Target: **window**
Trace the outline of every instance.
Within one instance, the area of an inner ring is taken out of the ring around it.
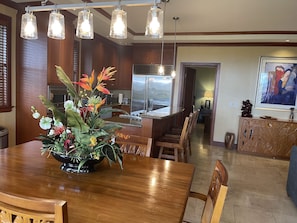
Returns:
[[[0,14],[0,112],[7,112],[11,111],[11,74],[10,61],[11,45],[10,47],[11,41],[11,18],[4,15]]]

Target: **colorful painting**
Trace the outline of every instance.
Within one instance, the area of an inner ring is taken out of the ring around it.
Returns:
[[[259,67],[258,82],[256,98],[256,108],[277,109],[284,109],[286,110],[296,106],[297,79],[297,59],[291,58],[261,57]]]

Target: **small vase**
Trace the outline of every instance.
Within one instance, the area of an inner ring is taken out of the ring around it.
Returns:
[[[95,171],[95,165],[100,163],[104,158],[105,157],[101,157],[99,160],[95,159],[90,159],[84,163],[84,165],[79,169],[78,170],[79,164],[79,163],[73,161],[68,157],[55,153],[51,153],[53,157],[57,160],[63,164],[60,165],[60,169],[66,172],[73,173],[89,173]]]

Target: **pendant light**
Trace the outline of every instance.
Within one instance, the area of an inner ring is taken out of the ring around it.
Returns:
[[[163,22],[164,18],[163,14],[163,10],[157,7],[156,3],[155,3],[148,12],[147,17],[146,28],[145,32],[145,36],[153,38],[162,38],[163,36]]]
[[[179,21],[179,17],[173,17],[173,19],[175,23],[175,33],[174,44],[174,48],[173,63],[173,69],[171,73],[171,77],[174,79],[176,76],[176,23],[178,19]]]
[[[78,13],[78,20],[76,32],[76,36],[83,39],[94,39],[93,14],[88,9],[115,7],[112,14],[112,19],[110,27],[110,37],[119,39],[123,39],[127,38],[127,13],[121,9],[121,6],[144,6],[148,5],[152,6],[148,13],[148,17],[146,21],[146,36],[153,38],[163,38],[163,11],[157,6],[162,2],[169,2],[169,0],[137,0],[123,1],[119,0],[115,1],[110,0],[97,2],[89,1],[84,1],[84,3],[64,4],[46,5],[47,0],[41,1],[41,6],[26,6],[25,11],[27,12],[22,15],[21,31],[20,36],[26,39],[37,39],[37,28],[36,17],[32,14],[35,12],[52,11],[49,16],[49,22],[47,34],[49,38],[60,39],[60,40],[65,39],[65,26],[64,17],[58,10],[83,10]]]
[[[49,18],[48,30],[47,34],[49,38],[58,39],[65,39],[65,30],[64,15],[62,15],[59,11],[55,10],[51,12]]]
[[[164,75],[164,71],[165,73],[164,68],[163,61],[164,47],[164,38],[163,36],[161,47],[161,62],[159,67],[158,70],[159,75]]]
[[[22,15],[21,24],[21,31],[20,36],[25,39],[36,39],[38,38],[37,27],[36,16],[34,16],[32,12],[26,12],[26,13]]]
[[[110,37],[117,39],[126,39],[127,37],[127,14],[123,9],[122,11],[120,4],[120,0],[117,8],[113,10],[112,15],[111,23],[110,28]]]
[[[161,53],[161,62],[159,67],[158,70],[159,75],[164,75],[165,72],[163,63],[164,47],[164,35],[162,35]],[[165,2],[164,9],[164,13],[162,13],[163,17],[163,20],[164,20],[166,9],[166,3],[170,1],[168,0],[167,1],[163,1]],[[165,27],[165,21],[163,21],[163,23]]]
[[[85,9],[81,11],[80,11],[78,15],[77,27],[76,31],[76,35],[78,38],[85,39],[92,39],[94,38],[93,23],[93,13],[90,12],[90,10]]]

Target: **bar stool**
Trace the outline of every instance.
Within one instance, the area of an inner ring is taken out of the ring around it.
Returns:
[[[159,154],[158,158],[163,159],[170,159],[176,161],[188,162],[187,161],[187,135],[188,131],[187,131],[189,123],[189,117],[186,117],[184,121],[184,122],[181,135],[177,138],[178,137],[163,136],[158,139],[155,144],[158,147],[160,147]],[[179,158],[180,155],[180,160]]]
[[[199,114],[199,110],[194,110],[192,114],[191,112],[189,116],[190,120],[189,118],[188,134],[187,141],[188,145],[189,155],[193,154],[192,153],[191,148],[191,135],[197,123],[198,118]],[[169,133],[165,134],[165,136],[180,137],[182,129],[183,128],[172,128]]]

